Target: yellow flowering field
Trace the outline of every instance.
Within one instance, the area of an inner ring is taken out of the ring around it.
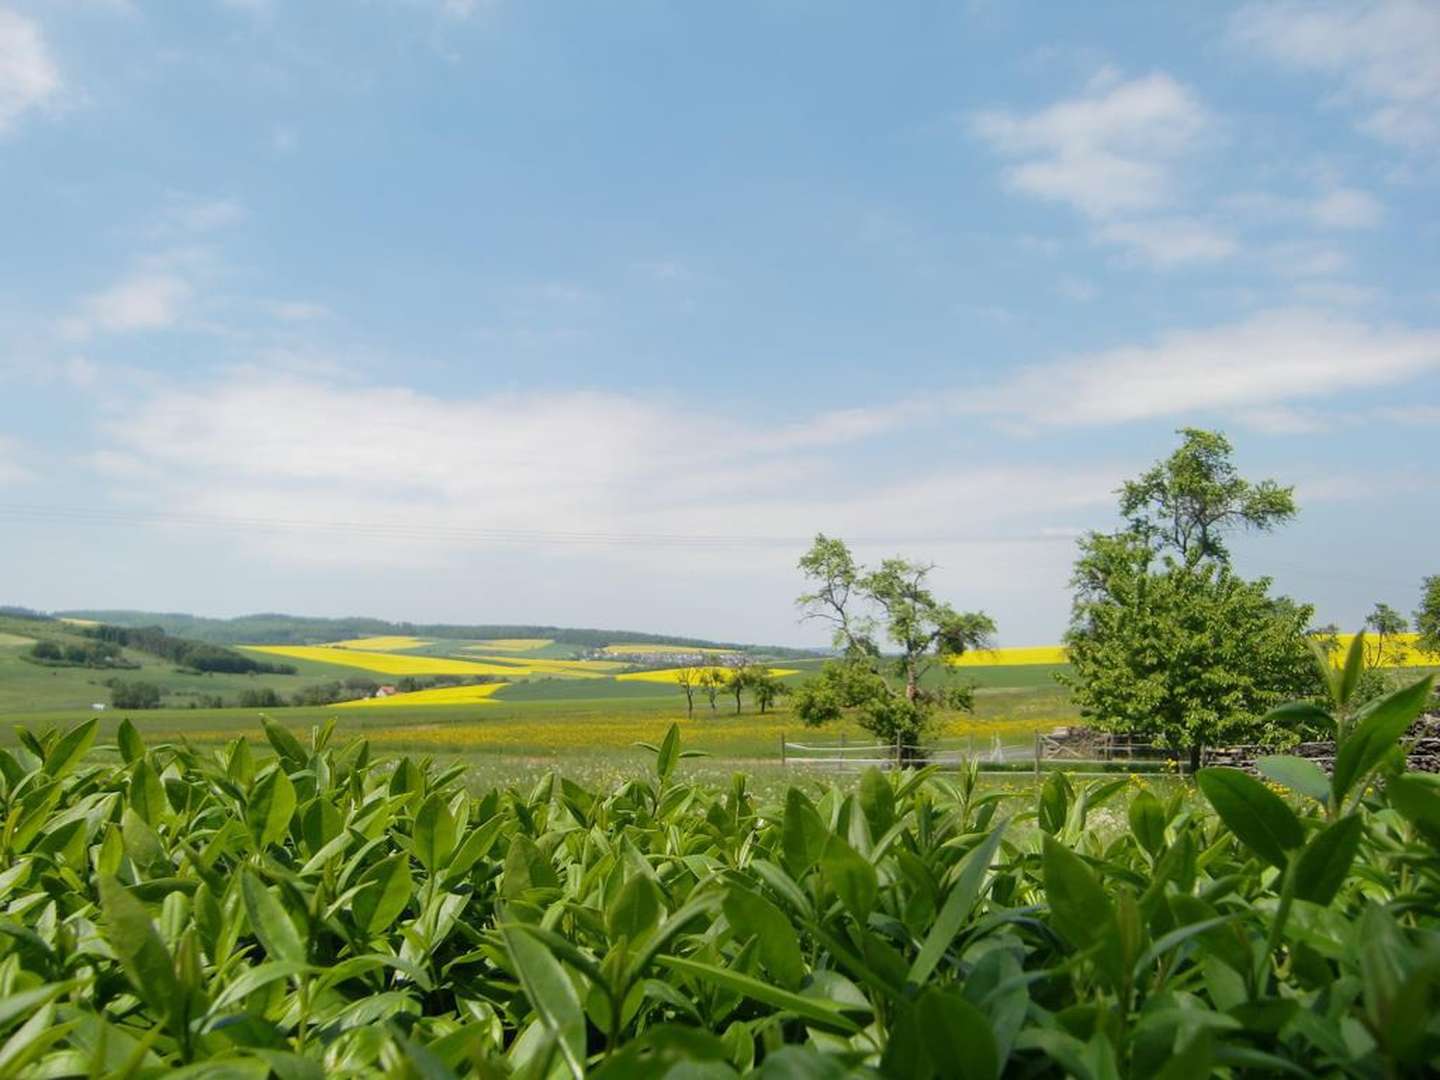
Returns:
[[[1068,663],[1065,647],[1058,645],[1040,646],[1008,647],[968,652],[950,660],[951,665],[962,667],[985,666],[1057,665]]]
[[[612,662],[569,661],[500,656],[460,659],[334,646],[248,645],[240,648],[271,655],[344,666],[387,675],[425,675],[442,674],[511,676],[544,675],[587,678],[602,678],[625,665]]]
[[[332,643],[329,647],[375,651],[401,651],[415,649],[431,643],[427,640],[411,636],[392,635],[388,636],[380,636],[356,638]]]
[[[503,682],[489,683],[463,686],[439,687],[380,698],[364,699],[340,703],[336,708],[385,708],[419,706],[459,705],[483,703],[490,704],[489,698],[497,691],[508,684]]]
[[[1381,667],[1431,667],[1440,662],[1440,657],[1422,653],[1417,649],[1418,634],[1412,632],[1394,635],[1394,645],[1387,641]],[[1356,635],[1352,634],[1340,634],[1338,638],[1340,647],[1334,658],[1334,663],[1338,666],[1342,663]],[[1367,650],[1376,648],[1376,643],[1373,635],[1367,635]]]
[[[380,674],[395,675],[465,674],[480,675],[525,674],[529,672],[512,667],[473,661],[323,646],[252,645],[243,647],[246,651],[355,668]]]
[[[475,644],[465,646],[465,651],[510,651],[521,652],[541,649],[553,643],[553,639],[525,638],[505,638],[503,639],[481,639]]]
[[[673,668],[616,675],[616,681],[630,681],[678,684],[679,672],[692,670],[688,668]],[[770,668],[767,672],[776,677],[781,677],[797,674],[796,669]],[[727,672],[727,668],[715,667],[707,670]]]

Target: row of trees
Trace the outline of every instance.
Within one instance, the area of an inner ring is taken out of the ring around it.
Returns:
[[[35,642],[28,654],[30,659],[39,663],[52,666],[72,666],[102,668],[127,668],[140,666],[124,659],[119,647],[110,642],[96,641],[82,641],[58,642],[53,640],[43,639]]]
[[[744,696],[749,694],[762,715],[766,713],[780,697],[790,690],[768,667],[752,663],[747,657],[739,656],[726,666],[684,666],[675,671],[675,680],[687,701],[687,715],[693,717],[697,694],[707,699],[712,712],[718,711],[718,699],[726,694],[733,698],[735,715],[741,714]]]
[[[1187,427],[1175,452],[1118,491],[1121,527],[1083,536],[1073,577],[1074,597],[1066,641],[1071,667],[1063,677],[1086,723],[1101,730],[1143,733],[1187,755],[1197,768],[1205,747],[1255,741],[1283,745],[1312,735],[1296,712],[1272,713],[1281,703],[1323,694],[1324,668],[1339,640],[1333,628],[1312,631],[1313,608],[1272,592],[1271,578],[1243,578],[1233,567],[1227,538],[1240,532],[1269,533],[1295,517],[1294,489],[1269,480],[1249,482],[1235,470],[1230,442],[1220,433]],[[797,599],[803,617],[829,623],[839,655],[795,693],[794,711],[806,724],[821,724],[848,714],[878,738],[913,749],[933,727],[939,708],[973,710],[974,687],[957,681],[947,659],[990,644],[996,626],[984,612],[960,612],[935,597],[928,584],[932,565],[891,558],[872,570],[858,564],[844,542],[821,534],[798,564],[811,588]],[[1367,618],[1369,667],[1393,662],[1407,623],[1383,603]],[[1440,576],[1427,578],[1415,620],[1419,648],[1440,656]],[[1372,674],[1373,692],[1383,690],[1378,670]]]
[[[180,667],[198,671],[243,674],[296,674],[295,665],[261,661],[237,651],[220,646],[174,636],[157,626],[132,628],[110,625],[103,625],[87,629],[85,633],[100,644],[137,649],[170,661]]]

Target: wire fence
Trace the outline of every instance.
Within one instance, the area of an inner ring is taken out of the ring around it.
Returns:
[[[836,772],[860,771],[873,766],[883,770],[919,765],[959,766],[972,764],[1013,767],[1030,761],[1037,771],[1049,763],[1073,764],[1078,770],[1087,767],[1111,768],[1120,763],[1157,766],[1177,759],[1174,751],[1141,736],[1125,734],[1096,735],[1061,729],[1047,733],[1037,733],[1029,743],[1006,742],[996,735],[986,739],[974,737],[906,747],[898,738],[895,742],[851,742],[845,735],[832,742],[807,738],[805,742],[793,741],[783,731],[780,736],[780,758],[782,766]]]

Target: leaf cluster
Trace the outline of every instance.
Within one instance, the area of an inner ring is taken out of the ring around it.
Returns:
[[[1199,787],[1212,812],[1182,789],[1162,797],[1122,779],[1077,786],[1055,773],[1035,792],[984,791],[975,771],[866,772],[855,789],[794,787],[776,802],[755,798],[742,775],[726,787],[687,782],[677,727],[654,747],[654,773],[598,792],[551,773],[529,790],[468,791],[461,771],[423,759],[373,760],[363,739],[336,747],[328,726],[301,737],[267,721],[263,756],[242,739],[214,752],[175,743],[150,746],[125,722],[112,746],[97,746],[94,719],[67,731],[19,732],[20,748],[0,751],[0,1075],[17,1076],[781,1077],[995,1077],[1064,1074],[1093,1079],[1184,1074],[1377,1076],[1426,1073],[1440,1064],[1440,785],[1401,770],[1397,741],[1431,691],[1428,679],[1356,712],[1329,778],[1297,758],[1266,763],[1284,789],[1228,769],[1202,772]]]

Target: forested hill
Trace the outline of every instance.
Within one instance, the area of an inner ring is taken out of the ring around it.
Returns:
[[[54,613],[59,617],[83,619],[121,627],[159,627],[169,634],[219,645],[254,643],[281,644],[311,644],[379,635],[411,635],[419,637],[470,639],[545,638],[580,648],[597,648],[609,645],[644,643],[703,648],[729,648],[752,651],[756,646],[642,632],[535,625],[489,624],[465,625],[394,622],[368,617],[319,618],[267,613],[220,619],[180,613],[162,613],[126,610],[71,610]],[[811,651],[767,646],[762,650],[768,655],[813,655]]]

